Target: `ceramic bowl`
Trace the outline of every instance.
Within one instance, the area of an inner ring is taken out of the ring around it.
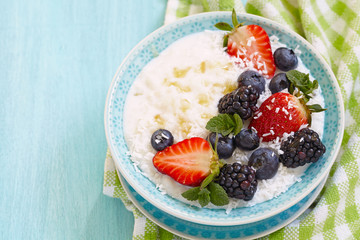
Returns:
[[[314,201],[321,191],[325,183],[325,179],[308,195],[290,208],[271,217],[255,222],[246,224],[231,226],[214,226],[194,223],[177,218],[157,208],[151,204],[142,197],[120,176],[120,180],[125,191],[135,206],[148,218],[159,226],[181,237],[192,239],[236,239],[238,240],[253,239],[265,236],[289,224],[301,215]]]
[[[344,130],[344,109],[340,91],[336,78],[327,64],[316,50],[305,40],[300,36],[277,23],[255,15],[243,14],[238,15],[238,21],[248,24],[257,24],[263,27],[270,36],[274,35],[278,37],[280,42],[293,49],[297,47],[301,52],[301,58],[304,64],[310,71],[313,77],[318,80],[324,96],[326,108],[323,141],[328,150],[318,162],[311,164],[307,169],[301,181],[294,184],[284,193],[270,200],[251,207],[242,207],[234,209],[228,214],[222,209],[212,209],[192,207],[167,195],[162,194],[148,178],[138,172],[128,155],[128,150],[123,132],[123,116],[124,104],[129,90],[134,80],[145,65],[155,57],[153,52],[160,52],[175,41],[187,35],[206,30],[216,30],[214,24],[221,21],[226,22],[231,22],[231,12],[210,12],[184,18],[174,23],[162,27],[151,34],[139,43],[128,55],[120,66],[112,81],[108,94],[105,109],[105,130],[108,144],[116,165],[122,175],[130,185],[147,201],[163,211],[184,220],[202,224],[229,226],[254,222],[271,217],[293,206],[315,189],[325,177],[329,171],[338,153]]]

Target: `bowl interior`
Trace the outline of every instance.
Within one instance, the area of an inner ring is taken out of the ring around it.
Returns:
[[[305,65],[321,86],[325,100],[325,108],[329,109],[325,113],[325,120],[323,142],[327,149],[321,160],[310,165],[301,181],[296,183],[288,189],[288,191],[273,199],[253,206],[234,209],[228,215],[223,209],[212,209],[192,207],[167,195],[161,194],[150,180],[141,174],[129,157],[128,150],[123,133],[123,111],[127,94],[133,82],[144,66],[174,41],[187,35],[205,30],[216,30],[214,24],[220,21],[231,22],[231,12],[211,12],[187,17],[169,25],[164,26],[151,34],[137,45],[129,54],[118,69],[109,90],[105,111],[105,129],[110,150],[117,167],[130,185],[143,197],[155,206],[180,218],[199,223],[211,225],[237,225],[257,221],[274,215],[290,207],[295,204],[315,189],[330,169],[338,152],[343,134],[344,122],[344,112],[342,100],[338,84],[330,68],[312,46],[297,34],[274,22],[254,15],[242,14],[238,16],[239,21],[248,24],[257,24],[263,27],[270,36],[274,35],[278,37],[280,42],[294,49],[298,47],[302,53],[300,57]]]

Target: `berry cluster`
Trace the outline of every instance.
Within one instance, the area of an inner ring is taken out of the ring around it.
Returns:
[[[226,205],[229,197],[247,201],[252,200],[257,189],[258,180],[270,179],[276,175],[280,162],[287,167],[293,168],[317,161],[324,154],[326,150],[317,133],[308,128],[299,130],[302,125],[311,124],[311,113],[324,111],[319,104],[306,105],[311,96],[312,91],[318,87],[317,80],[310,81],[309,75],[295,70],[298,64],[298,59],[294,51],[290,48],[280,47],[272,54],[270,40],[264,29],[257,25],[243,25],[238,23],[235,12],[233,12],[233,27],[226,23],[219,23],[214,25],[222,30],[231,31],[223,37],[227,54],[236,58],[236,62],[243,63],[248,68],[255,69],[245,71],[237,78],[238,88],[220,98],[217,106],[220,114],[209,121],[206,128],[211,132],[206,140],[195,137],[173,144],[174,139],[170,132],[164,129],[156,130],[151,139],[151,143],[154,149],[158,151],[153,159],[154,166],[161,172],[168,175],[181,184],[194,187],[181,195],[191,201],[199,200],[200,206],[205,206],[209,201],[218,206]],[[249,157],[248,166],[237,162],[224,165],[219,159],[226,159],[231,157],[236,147],[248,151],[254,150]],[[271,148],[259,148],[260,142],[269,142],[281,137],[286,133],[296,132],[282,143],[280,148],[283,153],[279,156]],[[257,103],[260,96],[265,90],[266,83],[265,78],[271,79],[268,85],[272,95],[261,104],[258,109]],[[248,129],[242,129],[245,120],[249,120]],[[282,71],[275,76],[276,69]]]

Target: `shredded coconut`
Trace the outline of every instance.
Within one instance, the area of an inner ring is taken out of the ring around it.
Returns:
[[[289,113],[283,106],[282,110],[287,116]]]
[[[256,41],[255,37],[251,36],[248,40],[247,42],[247,46],[251,46],[252,44],[252,42]]]
[[[124,135],[129,149],[129,153],[136,172],[139,172],[155,183],[161,194],[167,194],[188,204],[200,206],[197,202],[186,201],[180,194],[190,188],[176,182],[169,176],[159,173],[152,163],[152,159],[156,152],[152,147],[149,140],[153,132],[160,128],[168,129],[173,135],[175,142],[194,136],[206,138],[208,133],[205,127],[209,119],[218,114],[217,102],[224,94],[224,83],[235,83],[239,75],[244,71],[254,67],[253,62],[248,60],[243,60],[239,57],[246,55],[246,49],[238,49],[238,57],[231,57],[225,53],[222,44],[224,33],[217,31],[205,31],[201,33],[193,34],[176,41],[145,66],[132,85],[126,100],[124,112]],[[229,204],[223,207],[229,214],[233,208],[254,205],[275,197],[286,191],[295,181],[300,181],[305,168],[294,170],[283,167],[281,163],[278,172],[272,179],[258,181],[258,189],[252,200],[247,202],[241,200],[231,199]],[[260,147],[269,147],[281,155],[280,142],[294,133],[284,135],[270,142],[263,142],[263,138],[276,133],[272,130],[260,137]],[[239,162],[243,164],[247,164],[250,152],[236,148],[231,158],[227,159],[227,163]],[[321,137],[323,126],[323,115],[313,115],[313,126]],[[310,100],[309,104],[318,103],[323,106],[323,100],[320,88],[315,90],[315,97]],[[258,107],[271,95],[267,81],[265,93],[261,94],[257,104]],[[270,36],[273,50],[283,45],[276,36]],[[298,70],[304,72],[309,72],[299,58]],[[201,62],[206,62],[204,72],[199,71]],[[191,104],[191,108],[181,104],[187,101]],[[248,127],[249,121],[244,121],[244,128]],[[204,102],[200,101],[200,96],[206,96]],[[258,54],[258,64],[263,64]],[[265,63],[263,74],[267,73],[266,65]],[[179,71],[178,77],[174,76],[174,72]],[[260,117],[262,113],[258,113],[254,118]],[[217,208],[210,204],[206,207]],[[197,54],[200,48],[202,54]],[[252,131],[257,132],[252,126]],[[276,114],[280,109],[276,108]],[[271,99],[274,104],[275,99]]]

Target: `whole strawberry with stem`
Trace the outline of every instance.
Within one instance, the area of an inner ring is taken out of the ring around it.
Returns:
[[[311,82],[308,75],[295,70],[293,70],[286,73],[291,83],[290,88],[290,93],[283,92],[279,92],[272,95],[262,103],[260,107],[249,124],[249,128],[255,129],[259,137],[265,142],[272,141],[278,137],[281,138],[284,133],[289,133],[298,131],[302,125],[311,125],[311,114],[315,112],[320,112],[325,110],[319,104],[309,105],[305,105],[310,100],[312,91],[318,87],[318,84],[316,80]]]
[[[233,9],[232,15],[232,19],[233,27],[226,23],[221,21],[214,26],[221,30],[229,31],[231,32],[224,36],[224,42],[223,44],[226,49],[227,53],[231,56],[239,58],[245,67],[250,67],[254,68],[259,71],[262,75],[268,78],[273,78],[276,68],[272,52],[271,47],[270,41],[268,35],[264,29],[258,25],[247,25],[239,24],[237,18],[235,11]]]

